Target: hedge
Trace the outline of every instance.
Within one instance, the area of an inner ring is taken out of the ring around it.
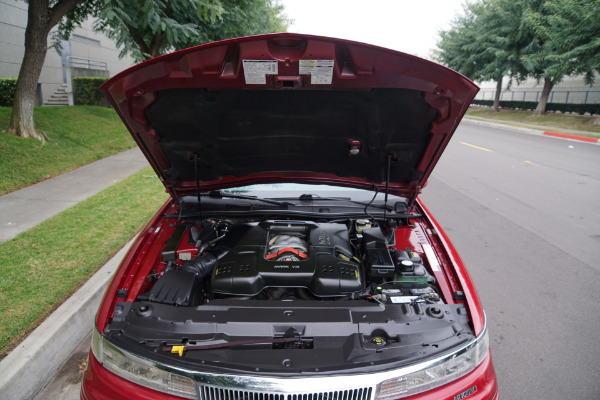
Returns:
[[[593,114],[600,114],[600,104],[584,104],[562,103],[547,103],[546,111],[550,111],[566,113],[576,113],[582,115],[586,113]],[[510,109],[535,110],[538,103],[530,101],[500,101],[500,107]],[[489,107],[493,106],[493,100],[473,100],[472,105],[480,105]]]
[[[0,78],[0,107],[11,107],[12,105],[17,82],[17,78]]]
[[[103,94],[97,89],[109,78],[101,77],[76,77],[72,79],[73,85],[74,103],[77,105],[86,105],[109,106],[109,105]]]

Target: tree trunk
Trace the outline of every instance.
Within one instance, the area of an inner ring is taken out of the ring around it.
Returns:
[[[48,32],[46,28],[48,20],[48,1],[31,0],[28,6],[28,20],[25,35],[25,52],[20,70],[14,97],[11,119],[9,127],[9,132],[25,138],[32,137],[44,142],[44,136],[36,131],[33,118],[33,111],[38,80],[41,73],[47,50],[47,40]]]
[[[496,89],[492,111],[497,112],[499,112],[499,106],[500,98],[502,87],[502,82],[503,78],[501,75],[497,81]]]
[[[547,102],[551,91],[553,87],[553,83],[551,78],[544,78],[544,85],[540,99],[536,108],[533,115],[540,115],[545,114]]]
[[[21,66],[14,96],[9,132],[25,138],[32,137],[44,142],[44,135],[35,130],[33,115],[37,85],[47,51],[47,45],[48,35],[53,26],[57,24],[63,16],[81,0],[60,0],[49,9],[49,0],[30,0],[28,7],[28,20],[25,35],[25,52]]]

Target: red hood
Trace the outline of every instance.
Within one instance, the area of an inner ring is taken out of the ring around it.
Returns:
[[[422,188],[479,88],[462,75],[437,64],[403,53],[366,44],[337,39],[297,34],[283,33],[240,38],[211,43],[161,56],[129,68],[108,81],[101,87],[170,193],[179,196],[195,193],[197,180],[201,191],[259,183],[283,182],[318,183],[367,189],[384,188],[388,176],[390,194],[412,197]]]

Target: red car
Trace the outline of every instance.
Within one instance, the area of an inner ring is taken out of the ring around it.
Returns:
[[[147,61],[115,76],[101,87],[172,196],[138,237],[110,284],[97,314],[89,363],[82,385],[81,399],[325,400],[462,399],[498,399],[498,389],[490,352],[485,313],[469,275],[445,233],[417,197],[478,89],[470,80],[440,65],[388,49],[339,39],[283,33],[232,39],[191,48]]]

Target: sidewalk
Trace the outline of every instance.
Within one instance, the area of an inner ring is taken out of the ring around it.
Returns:
[[[0,197],[0,243],[9,240],[49,218],[127,177],[149,164],[138,147],[126,151],[89,164],[77,169]]]

